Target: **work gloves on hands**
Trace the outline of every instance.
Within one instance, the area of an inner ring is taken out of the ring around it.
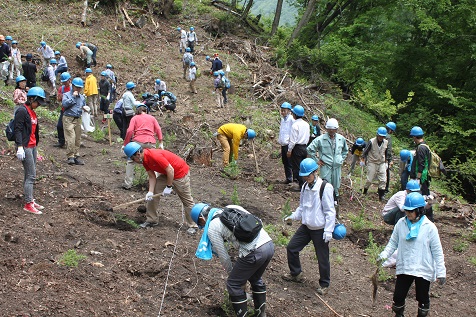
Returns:
[[[124,144],[121,148],[121,152],[124,156],[125,155],[124,148]]]
[[[163,142],[160,142],[159,144],[159,148],[163,150],[164,150],[164,147]]]
[[[328,243],[331,239],[332,241],[332,233],[330,232],[324,232],[323,237],[323,238],[325,242],[326,243]]]
[[[21,161],[23,161],[25,158],[25,152],[23,148],[24,147],[18,147],[17,154],[16,152],[17,158]]]
[[[146,195],[145,200],[146,201],[152,201],[153,199],[153,197],[154,193],[149,191]]]
[[[166,186],[163,191],[162,195],[165,196],[167,196],[171,194],[173,190],[173,187],[172,186],[168,187],[170,186]]]

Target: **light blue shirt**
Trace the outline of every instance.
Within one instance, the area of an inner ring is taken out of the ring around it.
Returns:
[[[64,116],[74,117],[78,118],[81,117],[82,113],[82,108],[86,105],[85,96],[82,94],[78,94],[78,96],[73,96],[73,90],[71,90],[63,95],[62,104],[65,110],[64,112]]]

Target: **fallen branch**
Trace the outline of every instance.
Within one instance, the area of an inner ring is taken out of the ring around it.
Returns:
[[[125,17],[131,26],[135,26],[135,25],[131,19],[130,18],[125,8],[123,6],[122,10],[124,14]]]
[[[329,305],[316,293],[314,294],[331,310],[335,315],[339,317],[343,317],[343,316],[339,314]]]
[[[97,196],[99,195],[93,196],[95,195],[91,196],[79,196],[71,195],[67,197],[70,198],[76,199],[89,198],[105,198],[105,196]]]
[[[245,60],[241,57],[236,53],[233,54],[244,64],[244,65],[248,67],[248,64],[244,61]]]

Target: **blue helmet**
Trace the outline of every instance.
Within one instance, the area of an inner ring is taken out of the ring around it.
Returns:
[[[107,75],[106,71],[103,71],[99,74],[102,76],[107,76]]]
[[[311,158],[307,158],[303,160],[302,160],[300,164],[299,176],[307,176],[311,174],[312,172],[316,171],[319,167],[317,163]]]
[[[60,80],[61,82],[65,82],[71,78],[71,77],[70,73],[66,72],[63,72],[60,76]]]
[[[141,145],[135,142],[129,142],[124,148],[124,152],[126,156],[130,159],[137,151],[141,150]]]
[[[12,41],[12,45],[17,44],[18,44],[18,41],[14,40]]]
[[[299,105],[297,105],[293,107],[292,112],[298,117],[302,117],[304,116],[304,112],[305,112],[303,107]]]
[[[111,64],[107,64],[106,67],[108,69],[112,69],[112,65]]]
[[[43,48],[44,47],[46,46],[46,42],[42,41],[41,40],[40,44]]]
[[[194,27],[190,27],[190,31],[194,31]]]
[[[30,88],[27,94],[27,97],[35,97],[35,100],[39,102],[41,105],[45,104],[46,94],[45,96],[45,91],[40,87],[33,87],[31,88]]]
[[[222,70],[220,70],[219,73],[222,77],[223,76],[225,75],[225,72]]]
[[[355,143],[358,147],[359,146],[363,145],[364,141],[364,139],[360,137],[356,139]]]
[[[408,190],[412,192],[419,192],[420,190],[420,184],[415,180],[411,180],[407,182],[406,186],[406,190]]]
[[[181,31],[181,27],[177,27],[176,29],[177,31]]]
[[[22,81],[26,81],[27,80],[24,76],[20,75],[21,76],[16,77],[16,83],[18,83]]]
[[[55,53],[53,54],[57,55],[61,55],[61,52],[59,51],[55,51]]]
[[[216,70],[214,73],[213,71],[213,76],[217,77],[218,75],[219,77],[219,74]]]
[[[292,107],[290,103],[288,102],[283,102],[281,106],[281,108],[292,110]]]
[[[156,79],[155,82],[156,84],[160,84],[161,80],[160,79]]]
[[[77,42],[75,46],[77,46],[75,47],[79,49],[82,43],[81,42]]]
[[[313,115],[311,118],[311,120],[315,121],[319,121],[319,117],[317,115]]]
[[[191,52],[191,51],[190,47],[188,47],[184,50],[187,52]]]
[[[85,71],[85,73],[92,73],[92,69],[90,68],[86,68]]]
[[[421,127],[417,126],[413,126],[415,127],[412,127],[410,132],[410,136],[415,137],[423,136],[424,134],[424,133]]]
[[[247,129],[247,133],[248,139],[252,139],[256,137],[256,132],[252,129]]]
[[[136,103],[135,107],[137,108],[135,109],[142,107],[144,107],[145,108],[147,113],[149,113],[149,107],[142,102],[137,102],[139,103]]]
[[[412,153],[408,150],[404,149],[400,151],[400,158],[402,162],[406,162],[407,161],[411,154]]]
[[[12,36],[5,36],[5,40],[12,40]],[[12,44],[13,44],[13,43],[12,42]]]
[[[193,221],[198,224],[198,220],[202,212],[210,209],[210,207],[208,204],[204,203],[198,203],[194,205],[191,210],[190,215]]]
[[[417,192],[414,192],[410,193],[406,196],[403,208],[405,210],[413,210],[422,207],[424,207],[426,204],[424,197],[419,193]]]
[[[345,238],[346,234],[346,227],[342,224],[338,223],[340,224],[335,225],[334,230],[332,234],[333,239],[337,240],[341,240]]]
[[[82,79],[79,77],[77,77],[72,80],[72,85],[79,88],[83,88],[84,87],[84,83]]]
[[[209,61],[210,60],[210,56],[207,55],[206,57],[206,61]]]
[[[386,127],[394,132],[396,131],[396,124],[393,122],[388,122],[386,125]]]
[[[126,89],[130,90],[131,89],[135,88],[136,86],[134,82],[127,82],[126,85]]]
[[[57,60],[55,59],[50,59],[50,64],[57,64]]]
[[[196,65],[195,62],[191,62],[190,65],[192,67]]]
[[[379,127],[377,130],[377,135],[380,136],[386,137],[387,135],[387,129],[384,127]]]

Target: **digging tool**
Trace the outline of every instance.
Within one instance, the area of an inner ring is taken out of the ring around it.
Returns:
[[[254,140],[251,140],[252,148],[255,161],[256,167],[256,171],[258,175],[259,173],[259,168],[256,155],[254,145]]]
[[[378,279],[380,268],[382,264],[382,262],[381,261],[377,261],[377,267],[375,272],[372,276],[371,279],[373,287],[372,298],[372,305],[374,306],[377,295],[378,283]]]
[[[145,201],[145,198],[142,198],[140,199],[125,203],[115,206],[113,206],[110,210],[110,211],[114,211],[120,208],[126,207],[135,204],[140,203]],[[154,198],[158,197],[162,195],[162,193],[160,193],[152,196],[152,198]]]
[[[363,191],[363,180],[364,168],[365,167],[361,166],[361,177],[360,181],[361,179],[360,184],[360,193],[364,192]]]

